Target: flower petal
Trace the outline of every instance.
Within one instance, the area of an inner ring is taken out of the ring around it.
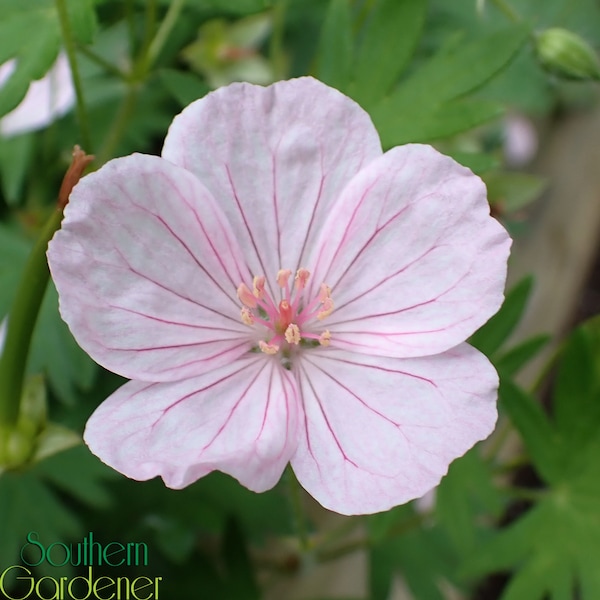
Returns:
[[[273,279],[280,268],[295,270],[301,266],[335,200],[344,186],[358,171],[381,153],[379,138],[368,114],[349,98],[309,77],[295,80],[278,82],[266,88],[245,83],[234,84],[216,91],[190,105],[173,121],[164,145],[163,157],[195,173],[218,201],[231,222],[242,247],[248,250],[247,259],[253,274],[266,276],[272,294],[275,288]]]
[[[5,136],[16,135],[43,128],[70,111],[75,103],[75,93],[72,81],[71,73],[67,58],[64,53],[60,53],[57,59],[48,72],[42,79],[32,82],[22,102],[12,111],[0,119],[0,132]],[[0,89],[17,67],[17,60],[12,60],[3,64],[0,68]]]
[[[84,438],[91,450],[107,464],[130,478],[141,480],[161,476],[168,487],[179,489],[188,485],[214,470],[219,470],[231,475],[253,491],[265,491],[276,484],[296,447],[301,409],[297,400],[295,384],[289,372],[282,369],[276,361],[257,355],[237,359],[231,364],[198,377],[171,383],[156,383],[128,382],[97,408],[87,424]]]
[[[331,345],[371,354],[401,357],[435,354],[461,343],[496,312],[502,303],[510,238],[501,225],[490,216],[484,183],[467,169],[428,146],[409,145],[392,149],[371,163],[352,180],[342,194],[323,230],[323,236],[315,248],[313,286],[325,281],[332,289],[335,310],[325,323],[331,333]]]
[[[169,381],[196,375],[232,360],[250,347],[248,329],[240,321],[240,303],[236,296],[238,282],[249,275],[233,234],[211,196],[192,174],[157,157],[134,155],[112,161],[97,172],[87,176],[76,186],[66,209],[62,228],[50,243],[48,253],[49,264],[60,296],[61,314],[82,347],[101,365],[129,378],[151,381]]]
[[[496,419],[497,375],[487,359],[472,347],[464,344],[443,354],[430,357],[403,359],[372,357],[332,349],[315,351],[306,354],[299,369],[299,384],[304,404],[305,430],[291,465],[303,487],[325,507],[343,514],[362,514],[383,511],[421,496],[438,484],[451,462],[492,432]]]

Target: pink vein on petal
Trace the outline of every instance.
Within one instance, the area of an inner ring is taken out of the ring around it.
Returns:
[[[262,258],[261,254],[259,252],[252,232],[238,196],[228,165],[224,164],[227,175],[235,201],[249,236],[256,255],[264,274],[268,277]]]
[[[142,206],[132,202],[132,205],[149,214],[165,227],[170,234],[175,238],[197,265],[213,283],[237,308],[238,304],[237,300],[231,295],[226,292],[221,285],[208,271],[199,260],[189,247],[170,226],[163,218],[152,211]],[[215,253],[219,261],[222,265],[221,259],[218,253]],[[231,279],[225,268],[224,270],[231,282]],[[206,234],[203,228],[203,232],[207,238]],[[210,239],[208,243],[212,246]],[[232,286],[237,286],[234,282]]]
[[[341,454],[345,461],[346,461],[353,465],[354,467],[359,468],[357,464],[348,457],[345,452],[330,423],[325,411],[312,383],[310,379],[306,370],[302,367],[300,367],[303,371],[307,382],[311,389],[322,416],[333,439]]]

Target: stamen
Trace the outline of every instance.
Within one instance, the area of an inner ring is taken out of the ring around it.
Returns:
[[[324,283],[322,285],[321,283],[320,291],[318,296],[320,301],[324,303],[326,299],[331,298],[331,288]]]
[[[334,303],[331,297],[331,288],[322,282],[317,293],[308,298],[305,291],[311,273],[306,268],[299,268],[294,278],[294,290],[292,294],[290,282],[292,271],[288,269],[279,269],[276,279],[278,287],[282,290],[281,295],[282,299],[277,303],[265,287],[266,281],[263,275],[253,276],[252,289],[242,282],[236,291],[242,304],[241,311],[241,321],[247,326],[259,326],[266,329],[259,334],[258,348],[264,353],[270,355],[278,354],[282,348],[282,360],[287,360],[301,350],[292,350],[291,346],[314,347],[317,343],[323,346],[330,346],[331,334],[328,329],[318,333],[311,331],[311,324],[316,319],[320,321],[329,316],[334,310]]]
[[[265,276],[255,276],[253,280],[253,293],[256,298],[261,299],[264,297]]]
[[[259,347],[262,352],[266,354],[272,355],[276,354],[279,350],[279,346],[274,344],[270,344],[263,341],[263,340],[259,340]]]
[[[284,270],[283,269],[278,271],[277,278],[277,284],[278,284],[280,288],[285,288],[288,284],[289,277],[291,276],[291,270],[288,269]]]
[[[305,268],[300,268],[297,272],[295,278],[295,286],[298,291],[304,289],[311,273]]]
[[[287,328],[285,332],[285,338],[288,343],[297,345],[301,340],[300,330],[298,325],[291,323]]]
[[[237,290],[237,295],[240,300],[246,307],[250,308],[254,308],[258,305],[255,297],[246,285],[241,283]]]
[[[241,312],[241,319],[244,324],[248,325],[252,325],[255,323],[255,319],[253,313],[246,307],[242,307]]]
[[[317,319],[322,320],[328,316],[332,313],[334,308],[334,304],[331,298],[325,298],[322,308],[317,314]]]

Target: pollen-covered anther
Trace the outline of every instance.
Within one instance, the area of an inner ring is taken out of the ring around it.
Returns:
[[[295,278],[295,285],[297,290],[301,290],[305,288],[307,282],[310,276],[310,272],[304,268],[300,268],[297,272]]]
[[[291,275],[291,270],[287,269],[282,269],[278,271],[277,276],[277,283],[280,288],[285,288],[288,283],[289,278]]]
[[[249,325],[249,326],[254,324],[255,322],[254,316],[252,312],[246,307],[242,307],[241,312],[241,319],[244,324]]]
[[[322,308],[317,314],[317,319],[322,320],[328,316],[333,312],[334,308],[334,304],[332,299],[329,297],[324,300],[322,304]]]
[[[321,335],[318,340],[321,345],[324,346],[329,346],[331,338],[331,334],[330,334],[329,330],[325,330]]]
[[[296,345],[300,343],[301,339],[300,330],[297,324],[291,323],[285,331],[285,337],[286,341],[290,344],[294,344]]]
[[[272,355],[276,354],[279,350],[279,346],[275,344],[271,344],[266,342],[260,339],[259,343],[259,347],[262,352],[266,354]]]
[[[318,294],[319,300],[323,303],[326,299],[331,298],[331,288],[324,283],[320,286],[319,296]]]
[[[253,294],[256,298],[261,299],[264,297],[265,277],[263,276],[255,276],[253,279]]]
[[[257,302],[256,298],[252,293],[248,287],[242,282],[237,289],[237,295],[240,300],[246,307],[250,308],[254,308],[257,306]]]

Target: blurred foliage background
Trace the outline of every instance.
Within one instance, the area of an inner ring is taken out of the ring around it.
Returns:
[[[12,432],[0,428],[0,571],[20,562],[27,533],[35,530],[44,542],[78,543],[90,532],[102,543],[144,541],[150,549],[149,565],[125,568],[123,576],[161,576],[163,599],[347,598],[381,600],[389,598],[502,600],[598,600],[600,593],[600,320],[592,317],[559,340],[541,334],[512,343],[511,335],[522,319],[535,282],[527,277],[510,289],[503,309],[471,339],[495,364],[501,376],[500,423],[494,436],[455,462],[439,487],[425,499],[372,517],[340,518],[329,514],[302,497],[310,545],[302,550],[285,480],[270,492],[257,496],[218,472],[181,491],[168,490],[159,482],[133,483],[103,465],[79,441],[85,422],[95,407],[123,382],[94,364],[77,346],[58,314],[56,291],[49,282],[31,342],[19,425],[24,447],[11,446]],[[599,70],[594,49],[600,47],[600,8],[596,0],[175,0],[0,0],[0,64],[13,60],[13,73],[0,83],[0,317],[14,312],[29,255],[56,203],[57,194],[75,143],[97,157],[91,168],[135,151],[159,154],[170,121],[184,106],[215,88],[240,79],[262,84],[309,73],[354,98],[371,114],[385,148],[409,142],[429,142],[472,169],[486,181],[493,212],[517,238],[527,237],[542,192],[552,185],[530,169],[544,132],[565,114],[597,107]],[[76,97],[72,110],[34,130],[5,133],[1,120],[21,103],[32,81],[43,78],[63,51],[71,67]],[[554,349],[533,378],[519,377],[519,372],[551,342]],[[81,575],[76,567],[34,567],[36,577]],[[19,599],[19,584],[4,583]],[[49,581],[43,597],[55,598]]]

